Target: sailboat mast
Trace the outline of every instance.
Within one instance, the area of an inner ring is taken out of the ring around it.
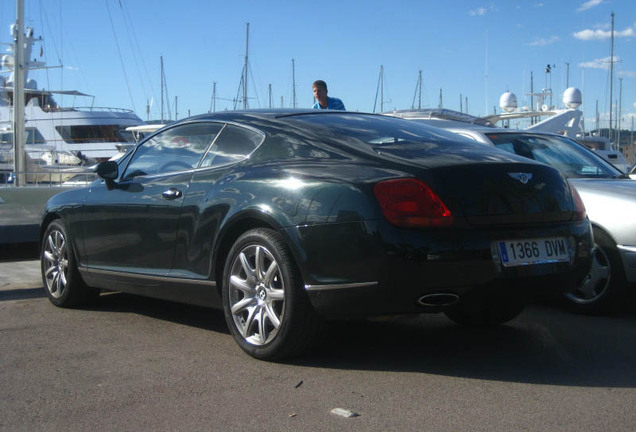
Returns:
[[[595,115],[595,122],[597,133],[598,134],[600,135],[600,125],[599,118],[598,99],[596,101],[596,105],[595,110],[596,108]]]
[[[614,49],[614,11],[611,14],[611,39],[610,62],[610,89],[609,102],[610,106],[609,111],[609,127],[608,131],[610,143],[611,147],[612,135],[612,111],[613,89],[613,79]]]
[[[623,77],[619,75],[619,98],[617,110],[617,138],[616,142],[617,148],[620,152],[621,133],[621,129],[622,101],[622,83]]]
[[[292,101],[292,107],[295,108],[297,107],[296,98],[296,92],[295,73],[295,61],[296,60],[292,59],[292,82],[293,80],[292,87],[293,92]]]
[[[216,112],[216,82],[213,82],[213,88],[211,101],[210,106],[209,113]]]
[[[160,117],[162,124],[164,121],[164,79],[165,81],[164,74],[163,58],[164,57],[160,56],[160,65],[161,95],[161,117]]]
[[[376,91],[376,95],[374,103],[373,113],[377,112],[376,111],[376,107],[378,99],[378,94],[380,94],[380,111],[378,112],[382,112],[383,108],[383,65],[381,65],[380,68],[380,73],[378,81],[378,83]]]
[[[244,64],[243,88],[243,110],[248,108],[247,98],[248,90],[247,91],[248,83],[248,58],[249,36],[249,23],[246,23],[246,44]]]
[[[24,94],[24,79],[25,75],[24,64],[24,11],[23,0],[17,0],[16,11],[17,9],[17,17],[14,37],[15,43],[14,82],[13,99],[14,103],[13,110],[14,154],[14,170],[16,174],[15,184],[18,186],[25,184],[24,172],[26,171],[25,140],[25,136],[24,121],[25,123],[24,108],[25,103]]]
[[[422,72],[423,71],[419,70],[418,77],[418,110],[421,110],[421,105],[422,87]]]
[[[418,105],[418,110],[421,110],[421,97],[422,77],[422,72],[423,71],[419,70],[418,79],[416,86],[415,92],[412,105],[411,108],[415,110],[415,100],[418,95],[418,91],[419,92]]]
[[[380,107],[380,112],[381,114],[384,110],[383,111],[384,99],[383,91],[384,87],[384,79],[383,66],[381,66],[381,85],[380,92],[381,90]]]
[[[530,75],[530,93],[531,101],[530,105],[532,110],[535,110],[534,101],[534,88],[533,73],[531,70]],[[530,120],[531,125],[535,125],[535,117],[531,117],[531,122]]]

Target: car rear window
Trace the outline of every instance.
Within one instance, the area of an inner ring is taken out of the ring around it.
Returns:
[[[497,148],[550,165],[558,169],[567,177],[578,178],[613,178],[618,177],[622,174],[601,158],[583,146],[564,137],[523,133],[492,133],[486,135]]]
[[[338,140],[353,140],[367,144],[374,148],[386,146],[414,144],[431,148],[441,145],[476,146],[475,142],[450,132],[412,121],[378,115],[368,115],[340,113],[328,113],[330,114],[305,115],[290,117],[290,121],[311,124],[319,130],[322,138]]]

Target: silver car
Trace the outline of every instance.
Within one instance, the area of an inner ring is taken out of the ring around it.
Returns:
[[[599,314],[611,312],[621,305],[632,284],[636,283],[636,220],[633,216],[636,212],[636,182],[586,147],[568,138],[559,135],[513,129],[491,127],[486,124],[470,123],[470,119],[464,118],[460,121],[437,117],[433,114],[419,115],[412,113],[395,113],[391,114],[445,129],[483,143],[542,162],[557,168],[566,176],[579,193],[592,223],[597,247],[593,265],[589,274],[576,290],[566,295],[565,304],[576,312],[591,314]]]

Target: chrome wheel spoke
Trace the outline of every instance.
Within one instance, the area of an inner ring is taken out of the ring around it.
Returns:
[[[267,306],[263,309],[266,313],[267,317],[274,328],[277,329],[280,327],[281,322],[279,318],[276,313],[271,306],[272,305],[265,305]]]
[[[277,301],[284,301],[284,290],[280,289],[271,289],[268,293],[268,297],[272,302]]]
[[[241,253],[239,256],[239,261],[240,259],[241,266],[247,277],[248,282],[250,280],[252,281],[256,280],[256,275],[255,270],[251,267],[247,257],[245,253]]]
[[[56,285],[55,283],[57,297],[61,296],[64,290],[65,286],[65,282],[63,273],[59,272],[58,272],[56,276]]]
[[[48,263],[46,264],[52,265],[53,261],[54,261],[54,257],[52,252],[48,250],[45,250],[43,256],[44,260]]]
[[[278,265],[275,261],[272,261],[269,266],[267,270],[264,274],[262,280],[264,285],[271,288],[273,282],[279,270]]]
[[[48,266],[45,271],[45,276],[46,280],[53,280],[57,275],[57,269],[56,267],[51,265],[52,266]]]
[[[257,280],[261,279],[263,263],[264,256],[263,252],[263,248],[259,246],[255,246],[255,272]]]
[[[267,335],[266,316],[264,308],[260,307],[262,308],[259,308],[258,319],[258,338],[257,340],[261,343],[265,343],[267,339]]]
[[[241,313],[245,311],[250,311],[250,309],[255,309],[256,299],[252,297],[246,297],[236,303],[232,305],[231,309],[233,314],[236,315]]]
[[[246,339],[250,337],[250,332],[252,327],[254,323],[254,320],[257,314],[257,307],[247,309],[248,315],[243,325],[239,325],[238,327],[242,335]]]
[[[239,277],[233,274],[230,279],[230,283],[232,287],[241,291],[247,295],[253,296],[255,292],[254,286],[249,284],[249,280],[243,280]]]

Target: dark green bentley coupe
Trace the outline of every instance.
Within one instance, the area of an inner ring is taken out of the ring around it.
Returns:
[[[96,169],[99,178],[88,186],[60,193],[48,201],[41,228],[41,263],[44,285],[51,303],[65,308],[96,301],[101,290],[118,291],[223,309],[230,330],[240,347],[253,357],[272,360],[297,355],[310,346],[326,320],[441,311],[459,325],[495,325],[514,319],[528,302],[572,290],[588,274],[593,246],[590,225],[580,198],[556,169],[422,124],[378,115],[335,111],[269,110],[219,113],[188,118],[160,129],[115,161],[102,162]]]

